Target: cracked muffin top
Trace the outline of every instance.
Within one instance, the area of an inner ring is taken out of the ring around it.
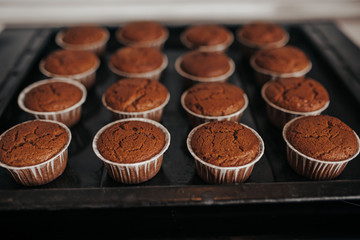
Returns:
[[[321,109],[329,100],[329,96],[327,90],[318,82],[310,78],[285,78],[269,82],[265,87],[265,95],[268,101],[282,108],[293,111],[300,112],[309,112]]]
[[[138,112],[150,110],[155,108],[159,106],[164,103],[168,96],[168,91],[165,86],[158,81],[144,78],[125,78],[111,85],[106,91],[104,95],[104,99],[106,104],[111,108],[115,110],[129,112]]]
[[[195,51],[191,51],[184,54],[180,66],[183,71],[194,76],[201,77],[217,77],[227,73],[230,69],[230,64],[229,59],[224,53],[220,52],[207,52]]]
[[[102,28],[97,26],[85,25],[83,26],[75,26],[67,28],[63,31],[63,39],[62,37],[63,42],[76,45],[80,45],[97,43],[103,41],[107,36],[107,32]]]
[[[196,47],[203,46],[213,46],[215,45],[227,43],[231,37],[231,33],[224,27],[218,25],[214,25],[208,24],[210,25],[200,25],[192,26],[185,30],[184,35],[184,37]]]
[[[131,73],[144,73],[153,71],[159,68],[163,64],[164,58],[163,54],[159,49],[153,48],[128,47],[124,47],[117,50],[110,58],[110,63],[117,69],[124,72]]]
[[[161,129],[150,123],[139,121],[125,121],[116,123],[105,129],[100,135],[97,141],[97,147],[101,155],[108,160],[119,163],[135,163],[145,161],[151,158],[160,152],[163,148],[165,144],[165,135]]]
[[[24,101],[25,106],[31,110],[41,112],[54,112],[63,110],[68,108],[74,105],[80,101],[83,94],[81,90],[76,86],[72,84],[64,82],[56,82],[54,81],[37,86],[30,90],[26,95]]]
[[[68,132],[60,125],[56,123],[37,120],[26,122],[18,125],[6,132],[0,139],[0,161],[7,165],[17,167],[29,166],[39,164],[50,159],[60,152],[67,145],[69,138]]]
[[[286,133],[286,139],[295,149],[309,157],[320,160],[329,161],[339,161],[347,159],[356,154],[359,146],[357,139],[352,129],[347,125],[337,118],[325,115],[320,115],[316,116],[310,116],[302,117],[292,122],[287,129]]]
[[[236,112],[240,110],[245,104],[244,93],[242,89],[234,85],[218,82],[220,83],[201,83],[196,85],[192,87],[188,90],[184,100],[186,107],[195,113],[207,116],[222,116],[231,114]]]
[[[256,64],[259,68],[277,73],[293,73],[301,71],[309,67],[310,61],[304,52],[300,49],[296,47],[292,46],[283,46],[285,47],[270,49],[266,49],[260,50],[253,56]]]
[[[191,139],[191,147],[195,154],[201,159],[206,162],[217,166],[226,167],[235,167],[244,165],[254,160],[259,155],[260,142],[258,138],[251,130],[239,123],[228,121],[213,121],[215,122],[210,122],[202,126],[196,130]]]
[[[88,71],[92,69],[98,65],[99,61],[97,57],[94,52],[88,51],[84,51],[62,50],[56,50],[47,56],[44,60],[44,69],[49,72],[53,74],[62,75],[69,75],[80,74]]]

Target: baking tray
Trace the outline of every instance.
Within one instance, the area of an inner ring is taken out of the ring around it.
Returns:
[[[174,65],[176,58],[187,51],[180,41],[179,36],[187,25],[182,26],[169,26],[170,36],[163,50],[170,61],[160,80],[170,90],[171,98],[164,112],[162,123],[171,133],[171,144],[164,156],[163,164],[159,173],[150,181],[136,185],[126,185],[115,182],[108,176],[102,163],[92,151],[91,144],[93,137],[100,128],[111,121],[111,117],[101,102],[101,96],[109,86],[117,80],[107,66],[110,55],[121,46],[114,38],[116,27],[108,27],[111,35],[106,54],[101,60],[101,65],[97,73],[96,85],[88,92],[87,100],[83,106],[83,113],[81,121],[71,129],[73,137],[69,149],[69,161],[64,173],[55,181],[43,186],[35,187],[25,187],[16,183],[5,169],[0,168],[0,210],[98,209],[117,208],[181,206],[237,205],[259,203],[263,204],[274,203],[343,200],[360,200],[360,161],[359,157],[350,162],[342,174],[336,180],[322,181],[314,181],[303,178],[291,170],[286,160],[285,144],[281,136],[281,131],[269,123],[266,116],[264,103],[260,95],[260,87],[255,83],[253,73],[247,60],[242,57],[238,43],[234,42],[227,53],[236,63],[236,71],[228,81],[243,88],[249,98],[249,106],[240,121],[257,130],[265,142],[265,154],[255,166],[252,175],[244,184],[213,185],[203,182],[196,174],[193,160],[186,148],[186,138],[191,129],[180,103],[180,96],[184,90],[180,76],[175,72]],[[290,34],[290,44],[297,46],[307,53],[314,66],[308,75],[322,83],[330,93],[330,106],[324,113],[338,117],[360,134],[360,94],[360,50],[331,23],[316,23],[314,24],[283,24]],[[5,29],[0,38],[0,110],[1,132],[18,123],[31,119],[29,115],[21,111],[16,103],[17,96],[24,87],[35,81],[45,78],[38,69],[39,60],[59,47],[55,43],[55,35],[59,28],[34,28],[30,29]],[[226,25],[234,33],[240,25]]]

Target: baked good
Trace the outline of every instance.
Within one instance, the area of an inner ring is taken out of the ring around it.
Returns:
[[[99,26],[93,25],[77,25],[75,26],[68,27],[63,30],[58,32],[55,39],[57,44],[61,47],[65,49],[74,50],[87,50],[92,51],[97,54],[100,55],[104,53],[106,46],[106,44],[109,38],[109,32],[104,28]]]
[[[152,119],[158,121],[160,121],[164,109],[169,100],[170,96],[166,87],[158,81],[144,78],[126,78],[118,81],[110,86],[103,95],[103,104],[112,112],[115,119],[119,119],[129,117],[143,117]]]
[[[23,89],[18,98],[18,104],[21,109],[35,116],[36,118],[53,120],[61,122],[70,127],[76,124],[81,119],[82,105],[86,99],[87,92],[85,87],[82,84],[72,80],[64,79],[57,79],[48,79],[36,82]]]
[[[206,52],[198,51],[194,50],[186,53],[177,59],[175,65],[176,70],[186,81],[183,83],[187,86],[197,83],[204,82],[224,82],[231,76],[234,71],[235,67],[234,62],[227,55],[222,52]]]
[[[69,129],[65,125],[55,122],[46,120],[32,120],[17,125],[4,132],[0,137],[0,162],[1,166],[9,170],[16,181],[25,185],[39,185],[47,183],[53,180],[62,174],[66,166],[67,158],[67,148],[71,139],[71,134]]]
[[[144,78],[149,78],[157,80],[159,79],[162,71],[166,68],[167,64],[167,58],[159,49],[153,48],[127,47],[124,47],[119,49],[111,56],[109,64],[110,69],[116,74],[121,77],[135,78],[139,77]]]
[[[189,135],[187,141],[188,149],[195,159],[197,171],[200,176],[204,181],[214,183],[229,183],[245,181],[250,175],[254,164],[259,160],[263,153],[263,142],[261,138],[255,131],[244,125],[236,122],[228,121],[215,121],[202,124],[192,130]]]
[[[262,84],[270,80],[274,80],[278,78],[303,77],[310,70],[312,65],[310,60],[304,52],[300,49],[296,47],[290,45],[279,48],[270,49],[266,49],[260,50],[254,54],[251,58],[250,63],[255,71],[258,82]]]
[[[267,82],[262,88],[262,96],[267,105],[267,114],[270,121],[275,125],[282,128],[285,123],[291,119],[301,115],[318,115],[328,107],[330,101],[328,92],[327,91],[322,84],[313,79],[300,77],[301,78],[285,78]]]
[[[233,34],[228,30],[224,27],[220,25],[210,24],[203,24],[201,25],[196,25],[188,27],[181,35],[181,41],[187,48],[192,49],[196,49],[202,51],[224,51],[230,46],[233,41]]]
[[[94,138],[93,143],[93,148],[95,153],[104,163],[110,176],[115,180],[124,183],[132,184],[147,181],[156,175],[161,166],[163,154],[167,149],[170,143],[170,134],[162,125],[154,121],[146,119],[133,118],[131,119],[124,119],[113,122],[101,128]]]
[[[81,82],[86,88],[90,88],[94,83],[96,75],[95,76],[96,71],[99,66],[100,62],[98,57],[93,52],[89,51],[80,51],[68,50],[62,49],[64,50],[57,50],[51,53],[43,59],[40,63],[40,71],[48,77],[54,77],[69,78]]]
[[[237,39],[241,45],[243,53],[246,57],[250,57],[252,55],[257,51],[261,49],[265,49],[276,48],[282,47],[286,45],[289,39],[289,35],[285,29],[281,26],[277,24],[272,22],[260,21],[255,21],[243,25],[242,27],[238,29],[236,33]]]
[[[216,82],[212,83],[201,83],[193,86],[183,93],[181,100],[181,104],[186,111],[188,115],[190,123],[194,126],[207,121],[220,121],[222,120],[239,121],[248,104],[248,100],[246,95],[242,89],[234,85],[220,82]]]
[[[288,162],[293,169],[301,175],[314,179],[331,179],[337,177],[343,170],[348,162],[356,156],[359,152],[359,139],[355,133],[351,128],[336,117],[325,115],[319,115],[315,116],[304,116],[296,118],[286,124],[283,131],[283,135],[288,147]]]
[[[152,21],[133,21],[125,24],[120,28],[116,31],[116,37],[118,41],[126,46],[147,47],[153,47],[162,48],[164,44],[168,37],[168,31],[160,22]]]

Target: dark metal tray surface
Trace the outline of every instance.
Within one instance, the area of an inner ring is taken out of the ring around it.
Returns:
[[[53,182],[39,187],[25,187],[16,183],[5,169],[0,168],[0,210],[29,209],[69,209],[162,206],[191,206],[294,202],[338,200],[360,200],[360,161],[359,157],[350,162],[343,173],[337,179],[328,181],[311,181],[300,176],[291,170],[286,160],[285,144],[281,135],[281,131],[269,123],[266,116],[264,103],[260,95],[260,87],[255,83],[252,71],[247,60],[242,57],[238,43],[234,42],[227,53],[236,63],[236,71],[228,81],[243,88],[249,98],[249,106],[242,117],[241,122],[257,130],[265,142],[265,154],[255,166],[252,175],[245,183],[224,185],[211,185],[202,181],[195,172],[194,162],[186,148],[186,137],[191,129],[180,103],[180,96],[184,90],[180,76],[175,71],[174,65],[176,58],[187,51],[180,41],[179,36],[186,26],[169,26],[170,36],[163,50],[170,61],[160,80],[170,90],[171,98],[165,110],[161,123],[168,129],[171,135],[171,144],[164,156],[163,164],[159,173],[150,181],[136,185],[125,185],[115,182],[108,176],[102,163],[92,151],[91,144],[93,137],[100,128],[111,121],[111,117],[101,102],[101,97],[107,88],[118,79],[110,71],[107,65],[110,55],[121,46],[114,38],[116,27],[109,27],[111,35],[106,54],[102,58],[95,85],[88,93],[87,99],[83,107],[83,113],[81,121],[71,129],[73,138],[69,148],[69,160],[65,172]],[[323,113],[338,117],[360,134],[359,96],[360,88],[360,50],[331,23],[318,23],[316,24],[284,24],[290,34],[290,44],[297,46],[306,52],[314,65],[308,76],[322,83],[330,93],[330,107]],[[28,84],[45,78],[38,69],[40,59],[58,48],[54,40],[58,28],[52,29],[6,29],[0,36],[0,71],[0,108],[1,132],[18,123],[31,119],[29,115],[21,111],[16,103],[18,93]],[[228,27],[234,34],[239,25],[229,25]]]

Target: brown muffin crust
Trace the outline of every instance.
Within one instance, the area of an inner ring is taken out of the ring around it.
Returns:
[[[126,121],[117,123],[106,129],[99,137],[97,143],[98,150],[103,157],[111,161],[119,163],[135,163],[144,161],[150,159],[161,151],[165,144],[165,136],[162,130],[150,123],[139,121]]]
[[[191,141],[191,146],[194,152],[199,158],[208,163],[219,166],[226,167],[242,166],[254,160],[259,154],[260,141],[253,132],[239,123],[228,121],[215,121],[204,125],[198,129],[196,131],[193,135]]]
[[[285,78],[269,82],[265,90],[265,95],[268,100],[272,103],[282,108],[293,111],[300,112],[309,112],[321,109],[329,100],[329,96],[327,90],[318,82],[313,79],[309,78]]]
[[[125,47],[118,50],[111,56],[110,61],[113,66],[119,70],[124,72],[131,73],[143,73],[152,71],[158,69],[162,64],[164,60],[163,55],[160,50],[153,48],[143,48],[129,47]]]
[[[229,59],[224,53],[220,52],[209,52],[191,51],[185,54],[184,54],[180,65],[183,71],[194,76],[201,77],[215,77],[220,76],[226,73],[230,70],[230,66]]]
[[[123,26],[121,30],[122,36],[128,40],[130,40],[136,42],[144,42],[155,41],[160,39],[166,36],[167,32],[166,28],[161,24],[157,22],[153,21],[136,21],[128,23],[127,24]]]
[[[185,106],[195,113],[207,116],[222,116],[231,114],[236,112],[240,110],[245,104],[244,93],[242,89],[234,85],[218,82],[220,83],[201,83],[194,86],[189,89],[185,97]]]
[[[35,165],[46,161],[50,159],[60,152],[65,146],[69,140],[69,136],[66,130],[59,124],[35,120],[34,121],[23,123],[8,131],[0,140],[0,161],[9,166],[19,167]]]
[[[82,97],[82,91],[77,87],[71,84],[63,82],[53,82],[49,83],[46,83],[36,87],[29,91],[26,95],[24,101],[25,106],[31,110],[41,112],[54,112],[66,109],[72,106],[80,101]]]
[[[304,52],[298,48],[291,46],[285,46],[280,48],[268,49],[259,50],[254,56],[256,65],[261,68],[267,70],[277,73],[292,73],[304,70],[310,65],[310,61]]]
[[[71,75],[83,73],[90,70],[96,66],[99,61],[97,57],[93,52],[89,51],[83,51],[61,50],[57,50],[47,56],[44,60],[44,69],[53,74],[64,75]]]
[[[251,22],[253,23],[245,24],[239,31],[239,36],[244,39],[254,44],[259,45],[265,45],[281,41],[282,40],[286,37],[286,31],[280,26],[276,24],[268,22]]]
[[[115,110],[129,112],[138,112],[153,109],[159,106],[164,103],[168,95],[168,91],[164,85],[157,81],[144,78],[129,78],[120,80],[109,87],[105,93],[105,101],[108,106]]]
[[[230,36],[230,32],[225,28],[221,26],[217,25],[199,25],[195,26],[192,26],[187,29],[184,33],[185,38],[194,45],[198,47],[199,46],[212,46],[225,43],[227,42]]]
[[[300,152],[308,156],[319,160],[330,161],[339,161],[344,160],[354,155],[357,151],[359,146],[358,145],[357,139],[352,129],[347,125],[337,118],[325,115],[320,115],[316,116],[308,116],[298,119],[291,123],[286,132],[286,137],[290,144]]]
[[[106,37],[106,33],[103,28],[95,26],[89,26],[91,25],[87,26],[76,26],[70,27],[64,30],[63,32],[63,36],[62,40],[66,43],[77,45],[91,44],[96,43],[101,41]]]

